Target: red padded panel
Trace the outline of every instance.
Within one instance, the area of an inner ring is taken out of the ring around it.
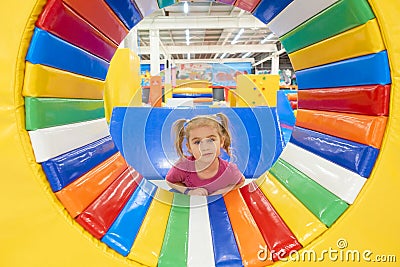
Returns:
[[[81,225],[96,238],[101,239],[106,233],[135,190],[143,177],[136,172],[132,173],[132,170],[129,168],[121,174],[91,205],[76,218],[76,221]]]
[[[298,107],[301,109],[332,111],[350,113],[380,116],[387,116],[389,112],[390,85],[366,85],[362,86],[344,87],[319,89],[302,90],[298,90]]]
[[[110,61],[118,46],[115,44],[71,9],[60,0],[50,0],[46,5],[42,13],[36,23],[36,26],[51,33],[68,42],[106,60]]]
[[[301,245],[282,219],[262,192],[255,183],[250,183],[250,184],[239,189],[257,225],[267,244],[269,250],[271,251],[274,261],[278,260],[289,255],[290,251],[298,250],[303,247]]]
[[[234,5],[240,8],[249,12],[252,12],[257,6],[261,0],[237,0]]]
[[[95,27],[115,43],[119,45],[128,33],[129,31],[119,19],[108,5],[102,0],[93,0],[89,1],[77,0],[64,0],[64,2],[82,17]]]

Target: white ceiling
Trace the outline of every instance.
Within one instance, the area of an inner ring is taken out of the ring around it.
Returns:
[[[225,61],[240,60],[250,60],[255,64],[259,63],[257,69],[270,69],[270,61],[267,60],[260,64],[273,53],[278,53],[280,56],[280,62],[281,68],[291,68],[290,62],[276,35],[271,35],[270,29],[251,14],[236,7],[235,7],[216,2],[202,1],[191,1],[189,4],[189,11],[186,15],[184,12],[184,1],[157,11],[140,22],[135,28],[138,34],[139,52],[141,55],[142,60],[150,60],[150,29],[159,29],[160,42],[163,53],[168,52],[171,56],[173,60],[186,60],[190,52],[190,60],[217,60],[221,61],[221,55]],[[236,43],[232,44],[232,41],[242,28],[243,31]],[[188,46],[186,35],[188,29],[189,44]],[[263,40],[268,36],[268,40]]]

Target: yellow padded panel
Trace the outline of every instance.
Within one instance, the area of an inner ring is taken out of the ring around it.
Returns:
[[[167,98],[168,99],[172,98],[172,91],[173,93],[172,85],[170,84],[164,84],[164,101],[167,102]]]
[[[105,116],[108,123],[109,121],[114,107],[119,106],[142,106],[142,95],[140,73],[139,74],[140,66],[140,59],[134,52],[127,48],[119,49],[118,48],[111,61],[106,79],[106,83],[104,95],[105,111]]]
[[[289,54],[292,64],[295,70],[299,70],[326,64],[351,58],[379,52],[385,49],[379,27],[375,18],[362,25],[335,36],[297,51]]]
[[[136,238],[129,254],[128,253],[128,258],[132,260],[140,263],[146,266],[157,266],[159,255],[161,250],[165,232],[173,199],[173,193],[160,188],[158,188],[154,198],[144,219],[141,227]]]
[[[235,89],[232,89],[228,90],[228,97],[227,97],[229,104],[230,107],[236,107],[237,105],[237,100],[236,102],[237,97],[235,93],[236,90]]]
[[[213,92],[212,88],[196,88],[183,87],[179,88],[174,88],[173,91],[174,94],[212,94]]]
[[[276,107],[277,103],[277,93],[276,93],[279,89],[279,82],[280,78],[279,75],[259,74],[260,75],[250,74],[244,75],[237,75],[237,86],[235,92],[238,107],[244,107],[265,106]]]
[[[296,198],[283,186],[276,179],[272,174],[268,173],[261,180],[257,180],[261,190],[271,203],[275,209],[282,218],[301,244],[304,246],[308,245],[308,244],[327,230],[327,227],[322,223]]]
[[[73,98],[96,99],[103,99],[104,81],[99,80],[50,67],[38,64],[33,64],[29,62],[26,62],[26,67],[23,91],[23,96],[40,97]]]
[[[174,88],[188,88],[186,87],[195,88],[201,88],[208,87],[212,85],[208,80],[178,80],[180,79],[176,80],[176,87]]]

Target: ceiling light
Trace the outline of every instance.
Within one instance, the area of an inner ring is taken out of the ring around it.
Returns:
[[[245,58],[249,56],[252,52],[248,52],[241,57],[244,58]]]
[[[187,29],[185,30],[186,36],[186,44],[189,45],[190,43],[190,34],[189,29]]]
[[[189,7],[188,2],[184,2],[184,13],[187,14],[188,14],[189,10]]]
[[[243,28],[241,29],[240,30],[233,40],[232,40],[231,44],[233,44],[237,43],[241,35],[243,34],[244,30]]]
[[[263,39],[260,43],[263,44],[267,41],[271,39],[275,36],[273,33],[271,33]]]

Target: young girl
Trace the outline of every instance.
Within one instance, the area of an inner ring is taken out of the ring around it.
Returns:
[[[171,168],[166,177],[167,182],[171,188],[175,189],[182,193],[190,195],[211,195],[222,194],[240,187],[245,181],[244,177],[235,164],[219,158],[222,148],[231,156],[230,150],[231,138],[228,128],[228,119],[222,112],[214,115],[200,116],[195,117],[190,120],[181,119],[176,121],[172,127],[176,137],[175,146],[180,158],[176,164]],[[183,150],[183,141],[186,140],[187,151],[192,155],[185,156]]]

